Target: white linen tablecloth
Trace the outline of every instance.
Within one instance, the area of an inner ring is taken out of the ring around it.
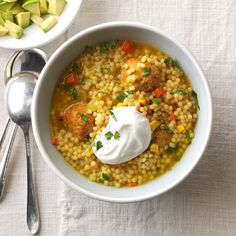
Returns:
[[[77,32],[92,25],[104,22],[120,20],[126,20],[142,22],[155,26],[177,39],[190,49],[201,64],[211,88],[214,105],[214,124],[212,136],[208,147],[201,161],[192,173],[179,185],[172,190],[156,198],[138,203],[128,204],[117,204],[103,202],[89,198],[65,186],[48,168],[41,158],[32,137],[34,165],[42,222],[41,235],[86,236],[122,235],[143,236],[161,235],[168,236],[205,236],[217,235],[230,236],[236,235],[236,94],[236,0],[168,0],[164,1],[158,0],[84,0],[79,14],[76,20],[69,30],[61,37],[43,48],[49,55],[68,38]],[[22,133],[18,131],[8,175],[8,184],[4,199],[0,204],[0,235],[28,235],[25,219],[26,197],[26,179],[24,149],[22,141]],[[2,114],[0,118],[0,127],[2,128],[7,116],[3,103],[3,93],[4,89],[3,76],[4,63],[12,51],[0,49],[0,63],[1,67],[0,80],[0,106]]]

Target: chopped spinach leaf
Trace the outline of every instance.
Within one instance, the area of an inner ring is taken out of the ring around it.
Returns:
[[[173,134],[173,132],[166,124],[162,124],[161,127],[163,129],[168,133],[171,134]]]
[[[102,178],[105,180],[109,181],[110,180],[110,176],[105,173],[102,173]]]
[[[81,119],[85,122],[88,122],[88,116],[82,113],[80,113],[80,115]]]
[[[188,129],[187,131],[185,131],[184,135],[189,144],[191,143],[191,140]]]
[[[152,72],[151,68],[149,67],[147,67],[143,69],[143,76],[149,76]]]
[[[85,78],[84,77],[80,77],[79,81],[80,79],[80,84],[83,85],[85,84]]]
[[[197,94],[193,89],[192,94],[192,95],[195,101],[195,103],[199,110],[200,110],[199,104],[198,101],[198,95]]]
[[[153,104],[160,104],[161,100],[161,98],[154,98],[153,100]]]
[[[117,140],[121,139],[120,138],[120,134],[117,130],[114,135],[114,139]]]
[[[110,43],[110,47],[111,49],[115,49],[117,46],[117,42],[114,41]]]
[[[127,96],[127,94],[123,91],[121,91],[118,95],[118,100],[121,102],[125,101],[124,100]]]
[[[107,50],[111,48],[112,49],[114,49],[116,47],[116,43],[114,42],[102,42],[101,44],[100,42],[99,49],[100,53],[102,54],[106,52]]]
[[[171,154],[172,153],[178,149],[178,143],[175,147],[171,147],[169,146],[164,150],[167,154]]]
[[[166,61],[164,61],[167,66],[169,67],[173,67],[174,69],[177,68],[178,68],[178,64],[177,61],[169,57],[166,59],[164,60]]]
[[[93,46],[90,46],[88,44],[85,48],[85,52],[89,53],[91,55],[94,53],[95,49]]]
[[[136,92],[133,90],[129,90],[126,92],[130,95],[132,95]]]
[[[97,151],[103,147],[103,145],[101,141],[100,140],[96,142],[96,147]]]
[[[109,131],[105,133],[105,136],[107,140],[111,140],[113,136],[113,133],[110,131]]]
[[[112,118],[117,122],[117,119],[114,113],[111,111],[110,113]]]
[[[80,69],[79,65],[77,63],[73,63],[75,64],[72,64],[71,68],[71,72],[74,73],[78,74],[80,70]]]
[[[78,98],[78,92],[76,88],[74,87],[68,87],[67,89],[70,96],[75,100]]]

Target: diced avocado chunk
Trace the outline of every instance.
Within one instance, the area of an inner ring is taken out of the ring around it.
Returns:
[[[17,0],[3,0],[3,2],[9,2],[7,3],[17,2]]]
[[[8,32],[8,30],[4,27],[0,25],[0,36],[6,35]]]
[[[39,0],[39,5],[41,14],[43,14],[48,13],[48,9],[47,0]]]
[[[43,21],[44,20],[40,17],[36,15],[32,15],[31,17],[31,21],[36,24],[40,26]]]
[[[55,16],[51,16],[49,17],[42,22],[40,26],[41,28],[44,32],[48,32],[57,22],[57,18]]]
[[[24,9],[29,11],[33,14],[40,16],[40,11],[39,4],[38,0],[29,0],[25,2],[22,6]]]
[[[14,22],[13,15],[11,11],[7,11],[2,14],[2,18],[6,21],[6,20]]]
[[[5,23],[4,18],[3,20],[1,13],[0,16],[0,25],[4,26]]]
[[[59,16],[59,14],[60,16],[66,4],[66,1],[64,0],[48,0],[49,5],[48,9],[48,13]]]
[[[6,11],[10,11],[14,5],[16,3],[14,2],[10,3],[6,2],[0,2],[0,10],[4,12]]]
[[[20,12],[22,13],[18,13],[15,18],[16,19],[16,23],[23,28],[25,28],[29,26],[30,22],[30,12]]]
[[[11,11],[13,15],[17,15],[18,13],[26,11],[21,7],[22,6],[18,3],[16,3],[11,10]]]
[[[5,27],[8,31],[8,33],[9,35],[14,37],[18,39],[22,37],[23,33],[23,31],[24,31],[22,27],[12,22],[7,20],[5,23]]]

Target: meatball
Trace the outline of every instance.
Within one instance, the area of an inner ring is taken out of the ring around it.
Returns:
[[[91,132],[92,132],[95,121],[93,116],[89,114],[87,114],[87,106],[85,103],[79,102],[69,106],[64,112],[64,121],[65,125],[71,133],[75,136],[79,138],[79,140],[85,140],[89,134]]]
[[[121,75],[121,79],[124,86],[125,87],[132,85],[136,86],[135,87],[135,90],[148,92],[153,90],[160,85],[160,81],[161,73],[157,66],[149,64],[145,64],[145,66],[142,65],[145,63],[141,63],[140,59],[136,58],[129,58],[122,66]],[[130,76],[129,71],[130,70],[134,70],[134,71]],[[145,73],[145,70],[149,72],[150,73]],[[127,67],[128,64],[128,69]]]
[[[163,147],[169,144],[171,140],[172,136],[172,135],[166,132],[165,130],[159,128],[155,131],[154,136],[154,142],[158,144],[157,145],[160,147]]]

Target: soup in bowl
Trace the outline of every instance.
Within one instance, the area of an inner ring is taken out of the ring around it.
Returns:
[[[204,75],[195,60],[185,48],[155,28],[141,24],[125,22],[119,22],[98,25],[77,34],[60,47],[53,55],[42,72],[37,85],[32,110],[33,129],[39,149],[48,164],[63,180],[76,189],[93,197],[104,200],[120,202],[138,201],[152,197],[162,193],[179,183],[193,168],[200,158],[207,144],[211,128],[212,111],[210,93]]]

